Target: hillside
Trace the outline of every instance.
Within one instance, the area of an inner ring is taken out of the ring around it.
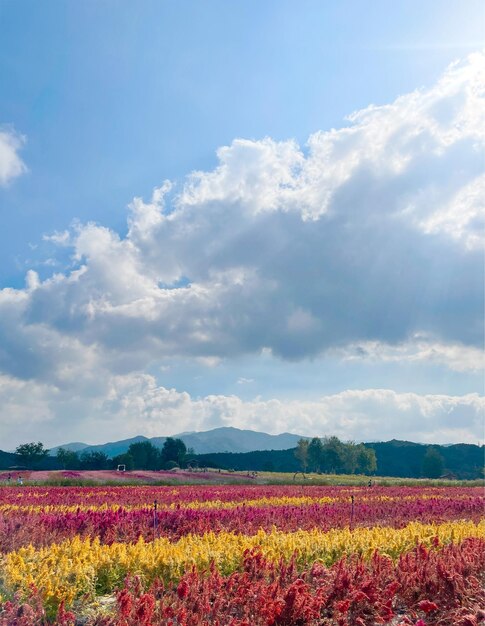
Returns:
[[[422,476],[423,460],[429,445],[396,440],[386,442],[368,443],[364,445],[375,450],[377,463],[377,469],[376,474],[381,476],[418,478]],[[225,469],[263,471],[296,471],[301,468],[294,454],[294,449],[279,451],[254,451],[246,453],[219,453],[198,455],[197,459],[200,465]],[[444,474],[452,474],[460,479],[469,479],[484,478],[484,458],[485,446],[480,446],[468,444],[456,444],[447,446],[433,446],[443,456],[444,468]]]
[[[173,437],[182,439],[187,447],[195,450],[195,458],[200,466],[247,471],[270,471],[293,472],[300,468],[294,452],[300,436],[288,433],[276,435],[228,427],[224,427],[202,432],[182,433]],[[385,442],[375,442],[363,444],[375,451],[377,464],[376,474],[381,476],[417,478],[423,476],[423,461],[429,445],[406,441],[393,440]],[[444,446],[434,446],[441,456],[444,474],[451,474],[461,479],[472,479],[484,477],[484,446],[465,444],[455,444]],[[62,446],[75,452],[103,452],[110,458],[125,452],[132,443],[148,441],[160,449],[167,438],[138,436],[131,438],[93,446],[77,442]],[[7,469],[13,466],[22,465],[21,459],[14,454],[0,451],[0,469]],[[57,469],[58,463],[55,454],[58,448],[53,448],[50,456],[42,464],[42,469]]]
[[[302,436],[288,433],[275,435],[249,430],[243,430],[232,427],[222,427],[207,431],[184,433],[173,435],[174,438],[178,438],[183,440],[187,448],[192,448],[196,454],[202,454],[220,452],[231,452],[238,453],[256,450],[282,450],[294,447]],[[148,441],[160,449],[163,445],[166,437],[158,437],[148,438],[141,435],[128,439],[96,445],[90,445],[77,442],[57,446],[51,449],[51,454],[55,455],[59,447],[77,452],[82,451],[90,452],[97,451],[103,452],[110,457],[126,452],[132,443]]]

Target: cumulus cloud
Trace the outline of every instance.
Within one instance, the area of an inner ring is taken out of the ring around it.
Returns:
[[[13,179],[19,176],[28,170],[18,153],[25,142],[25,138],[17,133],[9,127],[0,127],[0,186],[5,186]]]
[[[480,369],[479,352],[483,345],[483,221],[485,56],[479,53],[451,66],[434,86],[402,96],[387,105],[369,107],[350,115],[344,128],[315,132],[304,147],[290,141],[236,139],[218,150],[218,164],[212,171],[191,173],[177,192],[168,180],[146,201],[136,197],[129,207],[128,230],[123,236],[97,223],[77,224],[68,230],[45,236],[48,241],[71,251],[71,267],[42,281],[35,273],[28,273],[25,289],[5,289],[0,292],[0,369],[6,376],[63,389],[75,384],[76,362],[95,372],[100,369],[117,381],[172,357],[190,358],[209,363],[266,351],[286,360],[308,359],[328,352],[368,359],[441,362],[458,371]],[[205,415],[199,422],[209,425],[214,406],[225,406],[223,413],[236,422],[243,415],[257,427],[257,414],[230,399],[203,400],[199,413],[193,409],[198,401],[171,394],[180,415]],[[361,439],[369,437],[373,422],[362,418],[363,435],[357,435],[357,424],[349,423],[341,432]],[[476,400],[457,402],[464,419]],[[292,416],[280,406],[282,430]],[[424,415],[422,402],[415,401],[412,415]],[[150,386],[135,393],[137,406]],[[439,408],[429,415],[450,415],[448,409]],[[430,422],[429,433],[439,434],[437,423]],[[301,412],[306,415],[303,404],[287,409]],[[118,412],[115,388],[111,410]]]
[[[311,135],[305,150],[289,142],[236,140],[218,152],[220,163],[213,171],[192,173],[171,206],[165,204],[170,182],[157,189],[148,203],[138,198],[131,203],[126,237],[97,224],[78,225],[70,232],[54,233],[49,240],[71,248],[77,270],[48,279],[29,292],[21,318],[26,326],[47,325],[57,332],[72,333],[85,345],[98,344],[110,349],[145,351],[148,360],[162,356],[223,357],[270,349],[282,358],[299,359],[314,356],[328,349],[359,342],[404,343],[416,333],[431,333],[440,344],[482,345],[483,337],[483,278],[480,192],[483,175],[483,55],[473,55],[464,63],[452,66],[432,89],[410,93],[385,106],[372,106],[351,116],[349,127]]]
[[[386,440],[393,437],[431,443],[478,442],[482,435],[482,417],[485,406],[485,400],[476,394],[457,396],[402,393],[384,389],[350,390],[311,401],[294,400],[285,402],[278,399],[244,401],[237,396],[209,395],[199,398],[158,385],[154,377],[146,374],[134,374],[111,376],[98,373],[99,386],[95,392],[79,394],[47,384],[26,382],[0,375],[0,410],[2,415],[17,415],[16,419],[3,421],[2,444],[13,447],[30,435],[32,428],[40,428],[48,445],[65,443],[65,415],[73,417],[69,431],[70,438],[90,442],[113,439],[113,432],[119,439],[141,433],[150,436],[170,435],[189,430],[205,430],[222,426],[249,427],[271,433],[287,431],[309,436],[337,435],[344,440]]]
[[[485,399],[476,394],[461,396],[433,395],[421,395],[413,393],[400,393],[384,389],[349,390],[312,401],[283,401],[276,399],[244,401],[237,396],[210,395],[200,398],[193,398],[187,393],[158,386],[154,378],[146,375],[128,376],[114,378],[111,384],[112,397],[108,413],[123,416],[122,421],[144,423],[144,433],[160,434],[161,424],[171,424],[178,432],[192,428],[202,430],[229,425],[245,429],[249,423],[255,429],[271,433],[289,431],[308,436],[335,434],[343,439],[374,440],[377,432],[380,440],[385,440],[393,437],[425,442],[478,441],[482,436],[482,416],[485,409]]]

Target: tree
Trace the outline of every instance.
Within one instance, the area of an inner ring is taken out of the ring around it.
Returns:
[[[367,474],[367,475],[375,473],[377,469],[377,461],[375,452],[373,449],[369,448],[362,444],[356,446],[357,449],[357,471],[360,473]]]
[[[181,439],[168,437],[165,441],[161,451],[161,456],[162,466],[166,467],[169,462],[172,461],[176,463],[180,466],[184,463],[187,451],[185,444]]]
[[[324,471],[334,473],[338,473],[343,471],[345,460],[345,446],[337,437],[334,436],[330,437],[325,437],[323,443],[323,461],[322,463]]]
[[[68,450],[61,447],[57,450],[56,457],[63,469],[70,469],[68,470],[77,469],[80,467],[80,461],[79,456],[75,451]]]
[[[150,441],[144,441],[131,444],[128,449],[128,454],[133,458],[133,469],[152,470],[157,470],[160,466],[160,452]]]
[[[164,465],[164,469],[169,470],[178,469],[180,468],[179,464],[176,461],[172,460],[168,460]]]
[[[263,465],[263,471],[270,472],[275,472],[273,460],[269,459],[265,461]]]
[[[81,453],[80,459],[80,463],[81,469],[90,470],[100,470],[107,469],[109,460],[107,455],[100,451],[92,451],[90,452],[86,451]]]
[[[44,448],[43,443],[39,442],[32,442],[30,443],[22,444],[17,447],[15,451],[21,458],[21,462],[29,468],[33,468],[39,465],[41,461],[47,457],[49,453],[49,450]]]
[[[342,443],[342,461],[343,459],[342,467],[342,471],[347,474],[354,474],[356,471],[358,459],[358,446],[353,442],[349,442],[345,443]]]
[[[188,447],[190,448],[187,448],[185,456],[185,459],[184,459],[186,463],[192,460],[195,460],[197,456],[193,447]]]
[[[119,465],[124,465],[126,470],[126,471],[130,471],[134,469],[134,462],[133,458],[131,454],[127,452],[116,456],[112,459],[111,463],[113,468],[117,469]]]
[[[295,456],[298,460],[301,466],[303,472],[306,472],[308,464],[308,457],[309,441],[303,438],[298,441],[296,450],[295,451]]]
[[[430,478],[439,478],[443,474],[444,466],[444,461],[442,456],[436,448],[432,447],[428,447],[424,456],[422,466],[422,472],[423,476]]]
[[[308,445],[308,463],[310,468],[314,471],[319,472],[321,468],[323,451],[323,446],[322,441],[317,436],[311,439]]]

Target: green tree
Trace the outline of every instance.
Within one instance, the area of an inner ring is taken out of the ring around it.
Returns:
[[[130,471],[134,469],[134,461],[132,455],[127,452],[122,454],[121,454],[114,457],[111,462],[113,469],[117,469],[119,465],[124,465],[126,470],[126,471]]]
[[[49,450],[44,448],[43,442],[32,442],[19,445],[15,450],[16,454],[20,456],[21,463],[30,468],[35,468],[48,456]]]
[[[325,472],[332,473],[340,473],[343,471],[345,462],[345,446],[337,437],[333,436],[324,438],[323,443],[323,453],[322,468]]]
[[[78,469],[80,466],[80,461],[79,456],[75,451],[68,450],[61,447],[57,450],[56,457],[63,469]]]
[[[187,449],[183,440],[177,438],[167,437],[161,451],[161,456],[162,466],[165,467],[170,461],[174,462],[180,466],[182,466],[185,460],[187,453]]]
[[[303,472],[306,472],[308,465],[308,457],[309,441],[303,438],[298,441],[296,449],[294,453],[299,462]]]
[[[156,470],[160,468],[160,452],[150,441],[144,441],[131,444],[128,449],[128,454],[133,458],[133,469]]]
[[[357,472],[362,473],[368,475],[375,473],[377,469],[377,460],[375,451],[371,448],[367,448],[364,444],[360,444],[356,446],[357,458]]]
[[[80,463],[81,469],[88,470],[102,470],[108,468],[109,460],[108,456],[104,452],[98,451],[83,451],[80,456]]]
[[[436,448],[432,447],[428,447],[424,456],[422,466],[422,472],[423,476],[430,478],[439,478],[443,474],[444,466],[444,461],[442,456]]]
[[[274,467],[274,463],[271,459],[269,459],[265,461],[264,462],[262,470],[268,472],[273,472],[275,471]]]
[[[321,439],[317,437],[313,437],[309,443],[308,448],[308,463],[311,470],[318,472],[320,471],[323,458],[323,445]]]
[[[346,443],[342,443],[342,447],[343,451],[342,456],[343,457],[342,470],[345,473],[350,474],[354,474],[356,471],[358,459],[358,454],[357,445],[353,442],[348,442]]]

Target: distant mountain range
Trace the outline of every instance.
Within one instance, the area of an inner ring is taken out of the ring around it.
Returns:
[[[223,427],[200,432],[185,432],[171,436],[183,440],[187,448],[192,448],[196,454],[203,454],[221,452],[231,452],[236,453],[249,452],[257,450],[282,450],[294,448],[302,437],[301,435],[286,433],[275,435],[249,430],[243,430],[232,427]],[[74,442],[55,447],[50,450],[50,455],[55,455],[60,447],[76,452],[89,452],[98,451],[103,452],[110,458],[126,452],[131,444],[141,442],[148,441],[158,448],[162,447],[167,437],[158,437],[148,438],[140,435],[132,438],[98,445],[91,445],[80,442]]]
[[[298,440],[305,437],[289,433],[275,435],[230,427],[224,427],[202,432],[183,432],[172,437],[182,439],[188,448],[194,449],[200,466],[247,471],[264,471],[293,472],[299,469],[300,465],[294,453]],[[382,476],[407,477],[422,477],[424,457],[430,445],[396,440],[385,442],[365,442],[365,446],[375,451],[377,462],[377,475]],[[484,477],[484,458],[485,446],[468,444],[433,445],[442,458],[444,475],[450,478],[475,479]],[[158,447],[162,447],[167,437],[155,437],[150,439],[142,435],[133,438],[97,445],[90,445],[80,442],[73,442],[51,449],[50,454],[37,469],[59,469],[59,463],[55,456],[59,447],[78,452],[102,451],[111,458],[127,451],[131,443],[147,441]],[[0,469],[11,469],[22,464],[22,460],[17,454],[0,451]]]

